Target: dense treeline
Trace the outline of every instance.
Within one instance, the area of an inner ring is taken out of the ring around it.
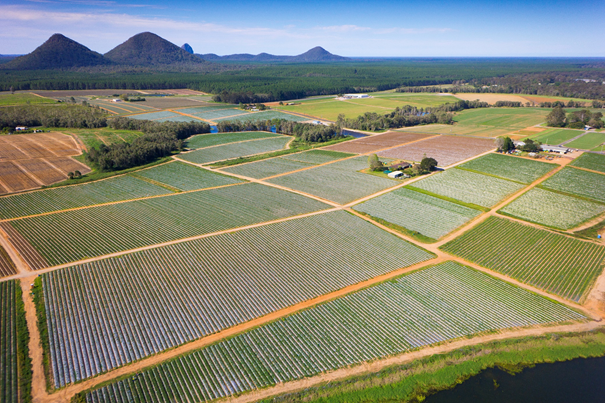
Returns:
[[[242,122],[236,121],[231,122],[227,121],[225,122],[221,121],[217,125],[218,132],[255,131],[271,131],[274,127],[276,132],[293,136],[301,141],[308,142],[325,142],[342,137],[340,127],[333,124],[328,126],[302,123],[279,119],[274,120]]]
[[[83,128],[94,128],[105,127],[107,124],[106,113],[98,108],[76,105],[23,105],[25,106],[4,107],[0,109],[0,129],[8,128],[13,129],[18,126],[35,126],[58,127]]]
[[[605,126],[605,122],[602,121],[603,116],[603,112],[597,112],[594,113],[589,110],[585,109],[568,113],[559,105],[552,110],[546,118],[547,125],[554,127],[568,127],[574,129],[583,129],[587,126],[599,129]]]
[[[34,72],[6,70],[0,76],[0,90],[7,91],[12,86],[17,90],[131,89],[136,90],[180,88],[189,88],[217,94],[229,101],[260,102],[294,99],[315,95],[386,90],[404,86],[440,85],[524,74],[536,74],[542,72],[605,72],[605,65],[599,64],[590,59],[482,59],[409,59],[382,61],[359,61],[313,64],[248,65],[238,70],[207,73],[144,71],[133,70],[130,74],[122,71],[93,72],[89,71],[38,71]],[[210,63],[217,66],[229,66],[216,63]],[[245,99],[251,93],[254,99]]]
[[[373,131],[413,126],[436,123],[443,124],[453,124],[453,112],[461,111],[466,109],[483,108],[491,107],[488,103],[476,101],[466,101],[462,100],[455,103],[450,103],[435,107],[419,108],[407,105],[401,108],[397,107],[393,112],[382,115],[375,113],[367,113],[352,119],[348,119],[342,114],[338,116],[337,125],[341,127],[346,127],[352,129]]]
[[[92,164],[98,169],[104,171],[112,171],[121,170],[147,164],[160,158],[168,156],[182,149],[183,141],[179,139],[172,133],[157,133],[144,135],[135,139],[130,143],[114,143],[109,146],[102,144],[98,148],[91,148],[86,155],[86,160]]]
[[[436,92],[465,93],[491,93],[514,94],[523,94],[545,96],[556,96],[597,100],[605,100],[605,72],[602,68],[581,70],[571,72],[529,73],[499,77],[479,78],[472,79],[466,84],[449,87],[401,87],[396,90],[399,92]]]
[[[197,121],[185,122],[157,122],[146,120],[131,119],[124,117],[119,117],[107,121],[107,126],[113,129],[120,130],[131,130],[140,131],[146,134],[167,133],[173,134],[178,139],[182,140],[196,134],[209,133],[210,131],[210,126],[206,123]]]

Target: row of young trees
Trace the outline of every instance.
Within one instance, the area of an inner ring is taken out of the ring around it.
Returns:
[[[306,142],[323,142],[342,137],[341,132],[341,127],[333,124],[328,126],[303,123],[280,119],[275,119],[271,120],[264,120],[243,122],[237,121],[221,121],[216,125],[219,132],[257,131],[270,131],[274,128],[279,133],[295,136],[298,140]]]

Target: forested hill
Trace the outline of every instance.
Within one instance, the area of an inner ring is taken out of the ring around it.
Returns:
[[[349,61],[351,59],[333,54],[321,47],[317,46],[302,54],[295,56],[286,56],[274,55],[266,53],[261,53],[257,55],[247,54],[235,54],[223,56],[219,56],[215,54],[196,54],[204,60],[219,61],[264,62],[278,62],[301,63],[328,62]]]
[[[57,69],[81,67],[111,65],[112,63],[100,54],[60,34],[54,34],[43,44],[29,54],[18,57],[3,65],[5,69],[26,70]]]
[[[147,66],[183,64],[202,64],[204,61],[185,50],[153,33],[145,32],[134,36],[105,54],[105,57],[117,64],[124,65]]]

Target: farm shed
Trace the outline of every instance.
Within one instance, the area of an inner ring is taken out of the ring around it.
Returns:
[[[344,94],[343,98],[350,99],[356,99],[369,98],[369,95],[367,94]]]
[[[548,152],[552,152],[556,153],[565,154],[571,151],[569,148],[556,146],[542,145],[541,144],[541,149],[544,151]]]
[[[15,130],[18,131],[23,131],[28,129],[28,127],[23,126],[21,127],[16,127]]]
[[[387,174],[389,178],[391,178],[395,179],[399,178],[403,176],[403,172],[401,171],[394,171]]]

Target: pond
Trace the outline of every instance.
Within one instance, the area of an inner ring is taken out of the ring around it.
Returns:
[[[440,392],[427,398],[424,403],[449,403],[480,402],[499,403],[574,402],[605,402],[605,357],[600,358],[580,359],[550,364],[539,364],[532,368],[527,368],[515,375],[511,375],[499,369],[489,369],[457,386],[453,389]]]

